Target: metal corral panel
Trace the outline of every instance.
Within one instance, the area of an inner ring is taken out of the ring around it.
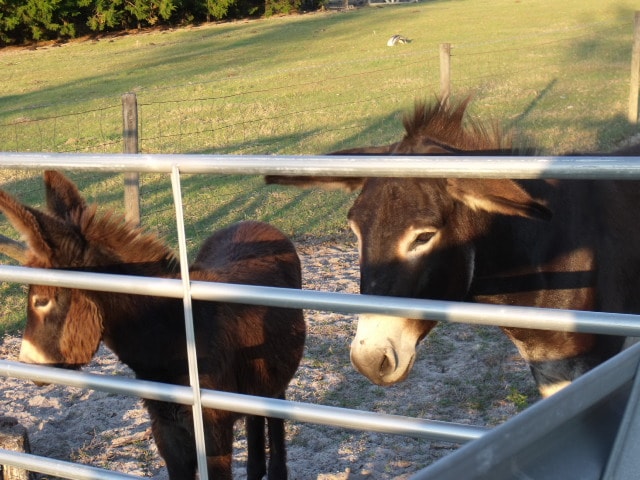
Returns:
[[[628,480],[640,478],[640,380],[637,374],[640,361],[640,344],[636,344],[575,381],[571,385],[549,398],[538,402],[523,412],[481,437],[415,474],[411,480],[535,479],[540,480]]]

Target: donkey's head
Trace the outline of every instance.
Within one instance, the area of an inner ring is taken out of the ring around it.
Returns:
[[[462,300],[467,297],[475,269],[475,239],[481,236],[492,215],[506,215],[530,218],[550,218],[550,211],[534,199],[516,182],[509,180],[494,180],[421,178],[319,177],[299,177],[267,176],[265,182],[306,187],[343,188],[349,191],[361,190],[348,214],[349,225],[357,236],[360,260],[360,292],[365,294],[446,300]],[[412,115],[406,116],[404,123],[406,134],[400,142],[384,146],[358,148],[334,153],[344,155],[495,155],[513,153],[509,138],[472,121],[467,124],[463,122],[468,99],[456,104],[440,101],[433,104],[418,103]],[[390,385],[406,378],[414,363],[417,345],[437,323],[432,321],[364,314],[359,317],[356,335],[351,346],[351,361],[356,369],[376,384]]]
[[[47,171],[44,176],[47,204],[46,212],[23,205],[5,192],[0,191],[0,210],[23,238],[25,245],[5,239],[0,250],[18,260],[25,266],[40,268],[77,269],[86,267],[89,256],[99,254],[92,249],[83,234],[83,225],[95,212],[94,207],[89,209],[73,183],[57,172]],[[28,294],[27,319],[19,360],[29,363],[54,365],[76,368],[89,362],[97,349],[102,335],[102,324],[99,310],[89,297],[78,290],[50,286],[30,285]]]

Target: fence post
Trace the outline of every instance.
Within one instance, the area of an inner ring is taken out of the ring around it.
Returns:
[[[138,122],[137,99],[135,93],[127,93],[122,96],[123,120],[123,143],[124,141],[123,153],[134,154],[139,154]],[[141,221],[140,212],[139,177],[139,173],[135,172],[126,172],[124,175],[124,195],[125,219],[139,226]]]
[[[638,104],[640,73],[640,11],[636,11],[635,14],[634,29],[633,46],[632,50],[630,91],[628,109],[628,118],[629,122],[634,124],[638,122]]]
[[[447,104],[451,93],[451,43],[442,43],[440,46],[440,98]]]
[[[23,453],[31,453],[27,431],[23,426],[19,424],[15,418],[0,416],[0,448],[7,450],[15,451]],[[8,465],[2,465],[0,472],[0,479],[5,480],[31,480],[35,478],[33,474],[21,468]]]

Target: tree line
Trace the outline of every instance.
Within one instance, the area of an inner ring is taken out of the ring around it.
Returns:
[[[62,40],[88,34],[165,25],[169,26],[184,25],[236,18],[267,16],[292,13],[303,9],[310,10],[318,8],[326,0],[0,0],[0,47],[47,40]]]

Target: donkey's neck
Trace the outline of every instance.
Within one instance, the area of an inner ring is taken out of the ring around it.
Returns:
[[[103,342],[141,378],[155,378],[154,372],[161,372],[176,369],[179,358],[168,352],[181,352],[177,346],[186,344],[184,323],[183,302],[179,299],[128,294],[119,294],[100,292],[95,294],[94,300],[102,312],[103,326]],[[141,350],[140,345],[146,346]]]
[[[103,326],[103,341],[121,360],[134,370],[139,377],[155,378],[154,372],[163,370],[180,371],[186,354],[175,345],[186,344],[182,300],[144,295],[89,292],[94,302],[101,311]],[[179,263],[174,253],[155,235],[134,227],[115,214],[96,215],[95,211],[87,210],[83,215],[79,226],[88,244],[95,247],[88,255],[95,266],[89,269],[96,272],[161,278],[179,278]],[[140,348],[141,344],[145,346],[143,352]]]

